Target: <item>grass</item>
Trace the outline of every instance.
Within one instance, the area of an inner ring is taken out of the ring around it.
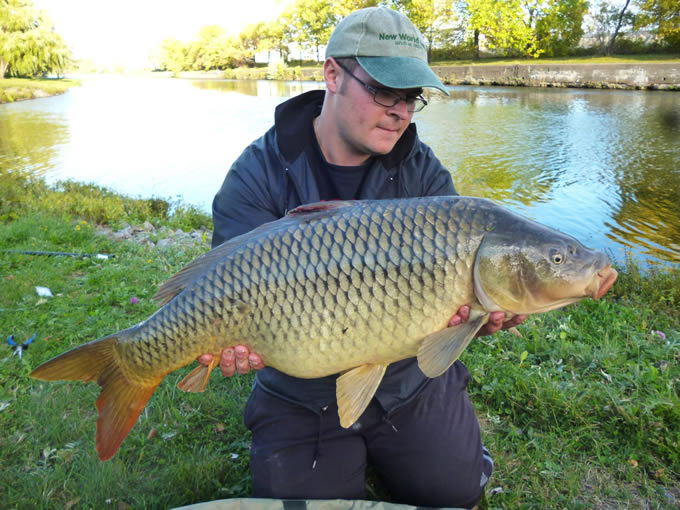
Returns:
[[[8,78],[6,79],[0,79],[0,104],[5,103],[10,103],[16,101],[56,95],[63,93],[71,87],[80,85],[79,80],[67,79],[30,79]]]
[[[22,341],[37,332],[36,340],[20,359],[7,347],[0,356],[0,506],[9,509],[58,508],[164,508],[209,500],[250,496],[248,457],[249,433],[242,424],[242,411],[253,377],[226,378],[215,374],[205,394],[180,393],[175,386],[190,368],[170,374],[160,386],[114,459],[100,463],[94,449],[97,385],[81,383],[45,383],[27,377],[34,366],[69,348],[140,322],[157,308],[150,298],[160,283],[208,247],[178,247],[161,250],[98,236],[90,216],[112,197],[97,187],[74,186],[67,192],[100,204],[77,217],[73,211],[63,215],[53,206],[65,192],[35,185],[43,198],[0,222],[0,246],[15,249],[116,254],[108,260],[48,257],[0,253],[0,332]],[[482,424],[483,438],[495,458],[496,468],[482,508],[678,508],[680,489],[680,269],[642,271],[631,261],[622,261],[620,279],[604,299],[529,318],[520,328],[523,338],[504,332],[474,341],[462,358],[473,376],[468,390]],[[132,218],[164,222],[141,206]],[[50,287],[55,297],[41,299],[34,290],[35,285]]]

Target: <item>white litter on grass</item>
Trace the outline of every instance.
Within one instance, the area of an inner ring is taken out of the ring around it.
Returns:
[[[10,402],[0,402],[0,412],[5,410],[6,409],[11,405]]]
[[[231,456],[231,460],[235,460],[238,459],[239,455],[240,454],[232,453]]]
[[[35,289],[38,296],[43,297],[53,297],[53,293],[52,292],[49,288],[40,286],[36,286]]]

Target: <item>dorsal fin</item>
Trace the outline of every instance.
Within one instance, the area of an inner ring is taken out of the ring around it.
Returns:
[[[230,239],[221,245],[198,257],[161,285],[153,298],[160,301],[161,306],[166,304],[193,282],[212,268],[232,252],[255,238],[263,236],[278,230],[284,231],[292,225],[309,222],[332,215],[340,209],[358,203],[350,201],[331,201],[316,203],[300,206],[292,210],[283,218],[266,223],[248,232]]]
[[[354,205],[356,205],[357,201],[345,200],[334,200],[332,201],[324,201],[302,205],[295,208],[287,213],[287,216],[299,215],[303,214],[325,212]]]

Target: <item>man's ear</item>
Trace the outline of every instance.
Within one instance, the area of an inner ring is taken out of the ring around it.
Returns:
[[[324,78],[326,85],[327,90],[333,93],[337,93],[340,85],[339,81],[340,75],[338,72],[339,67],[332,57],[325,60],[323,68]]]

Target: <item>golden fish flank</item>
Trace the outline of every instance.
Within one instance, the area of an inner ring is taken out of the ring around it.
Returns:
[[[424,374],[434,378],[442,373],[453,363],[487,320],[490,312],[500,310],[510,314],[544,312],[588,297],[599,298],[610,288],[617,276],[604,254],[587,249],[571,237],[514,214],[487,200],[464,197],[435,197],[418,199],[323,203],[300,207],[281,219],[233,239],[196,259],[161,287],[156,296],[164,306],[141,324],[76,348],[41,365],[31,375],[37,378],[97,381],[103,389],[96,403],[100,416],[97,424],[96,449],[104,461],[114,455],[160,381],[169,373],[188,364],[205,351],[217,354],[226,346],[242,343],[261,355],[266,365],[296,377],[311,378],[343,373],[336,382],[340,422],[346,428],[359,418],[375,393],[388,364],[415,355]],[[178,385],[184,391],[203,391],[213,367],[199,366]],[[449,317],[463,304],[472,305],[471,319],[460,327],[446,328]]]

